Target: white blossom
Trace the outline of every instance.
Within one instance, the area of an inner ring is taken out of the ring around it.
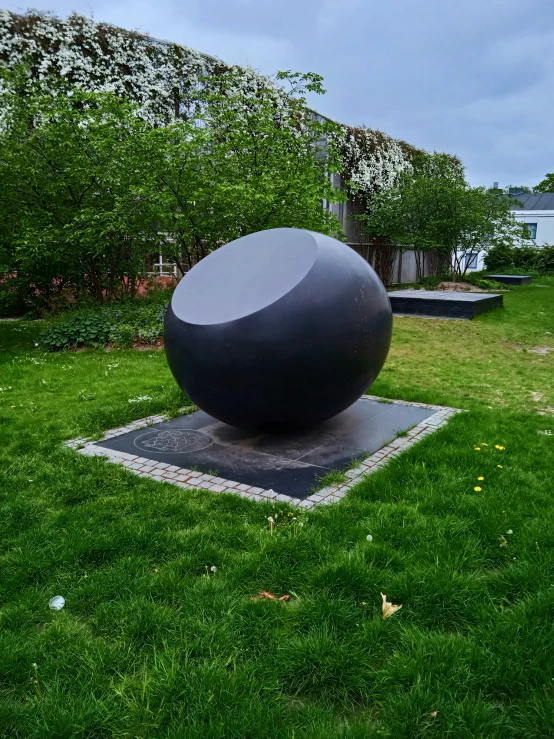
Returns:
[[[398,175],[405,171],[412,171],[412,166],[408,157],[397,141],[379,132],[364,128],[355,129],[344,126],[342,136],[339,142],[346,168],[346,177],[365,197],[376,191],[388,189],[394,184]]]
[[[288,110],[289,97],[279,84],[250,68],[228,65],[217,59],[188,48],[97,22],[74,13],[63,20],[35,10],[21,16],[0,9],[0,65],[11,68],[26,64],[30,71],[30,83],[34,80],[42,81],[52,75],[62,78],[72,85],[93,92],[110,92],[128,97],[139,106],[138,115],[153,125],[166,125],[185,114],[194,104],[203,85],[203,78],[225,72],[232,73],[236,95],[226,95],[224,105],[236,107],[236,122],[240,119],[246,124],[251,113],[248,104],[249,100],[256,100],[260,87],[269,92],[276,117]],[[379,132],[364,128],[355,129],[344,126],[339,144],[346,169],[346,178],[363,196],[391,187],[399,173],[411,169],[410,158],[397,141]],[[301,138],[305,129],[302,117],[296,119],[290,133]],[[6,106],[0,105],[0,128],[7,113]],[[6,85],[0,79],[0,97]],[[312,112],[313,117],[324,120],[319,114]],[[54,87],[50,94],[58,94]]]

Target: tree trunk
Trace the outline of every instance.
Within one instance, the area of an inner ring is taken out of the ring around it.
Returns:
[[[385,285],[391,284],[394,265],[397,251],[397,247],[391,245],[382,240],[376,243],[374,241],[374,268],[378,275]]]

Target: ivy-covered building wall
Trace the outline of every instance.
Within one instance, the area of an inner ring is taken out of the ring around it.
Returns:
[[[178,117],[186,117],[204,78],[230,71],[239,73],[245,86],[273,86],[277,99],[281,92],[279,87],[270,79],[249,68],[238,67],[192,49],[94,21],[74,13],[65,19],[33,11],[22,16],[0,9],[0,64],[12,68],[23,64],[29,69],[30,79],[44,79],[51,75],[65,78],[69,83],[94,91],[109,91],[128,97],[138,104],[141,116],[153,125],[163,125]],[[348,243],[371,261],[376,261],[372,246],[352,216],[363,211],[371,194],[392,184],[399,173],[411,168],[411,156],[417,150],[405,142],[396,140],[378,131],[342,125],[340,146],[343,159],[343,174],[333,176],[336,184],[346,189],[346,182],[352,183],[348,201],[338,204],[325,204],[339,219]],[[404,270],[396,258],[394,281],[412,279],[408,254],[404,261]]]

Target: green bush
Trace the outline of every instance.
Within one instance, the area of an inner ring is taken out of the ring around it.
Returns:
[[[487,271],[508,274],[525,274],[536,276],[554,274],[554,245],[549,245],[537,246],[508,247],[500,246],[492,248],[485,257],[485,266]]]
[[[109,337],[110,342],[116,347],[123,349],[131,348],[134,340],[138,332],[134,325],[121,323],[110,330]]]
[[[107,344],[111,325],[109,316],[93,309],[82,309],[73,311],[57,320],[42,332],[39,342],[45,348],[50,351],[56,351],[84,345],[95,348]]]
[[[450,281],[452,278],[452,276],[442,275],[436,275],[434,276],[428,276],[421,279],[418,284],[428,290],[435,290],[442,281]]]
[[[542,247],[530,246],[524,246],[513,249],[513,266],[522,269],[537,269],[540,257],[540,252],[542,251]]]
[[[500,245],[490,249],[484,259],[485,266],[488,271],[497,272],[504,271],[514,265],[514,254],[515,248],[508,246]]]
[[[537,267],[540,272],[544,274],[554,274],[554,245],[544,245],[541,250],[537,260]]]
[[[171,294],[171,290],[155,290],[148,297],[130,301],[123,301],[109,307],[95,307],[74,308],[49,323],[43,331],[39,340],[40,346],[49,351],[57,351],[82,346],[96,348],[104,346],[110,341],[119,348],[131,348],[135,337],[145,342],[153,343],[162,335],[165,313]]]

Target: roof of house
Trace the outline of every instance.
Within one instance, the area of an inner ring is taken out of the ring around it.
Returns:
[[[554,193],[523,193],[521,194],[511,194],[510,197],[522,204],[520,205],[514,204],[511,210],[554,210]]]

